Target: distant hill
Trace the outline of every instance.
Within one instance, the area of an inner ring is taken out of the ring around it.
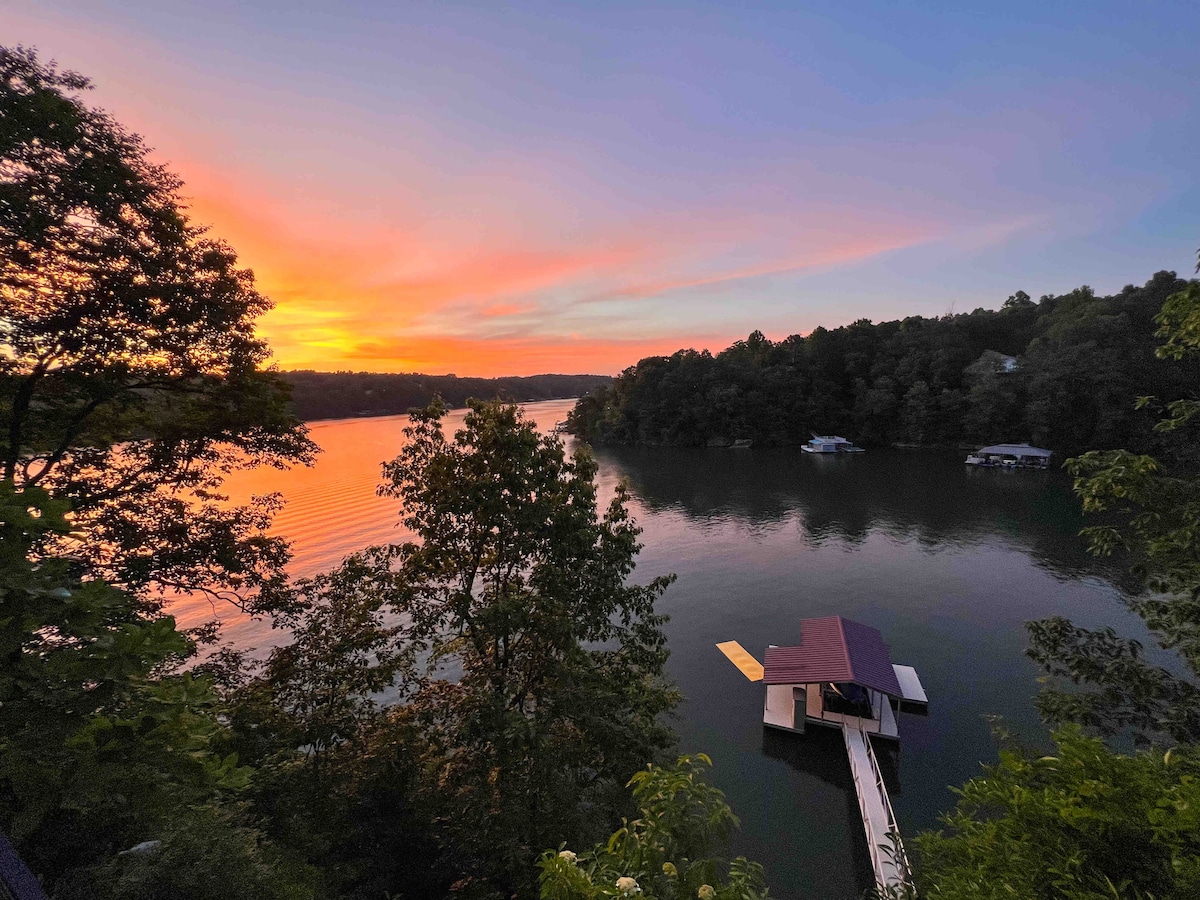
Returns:
[[[468,398],[501,399],[520,402],[581,397],[598,388],[609,386],[613,382],[611,376],[546,374],[525,377],[477,378],[460,378],[453,375],[429,375],[416,373],[384,374],[357,372],[320,372],[305,370],[280,373],[292,389],[292,404],[297,417],[307,421],[322,419],[404,414],[414,407],[424,406],[438,393],[451,408],[464,406]]]

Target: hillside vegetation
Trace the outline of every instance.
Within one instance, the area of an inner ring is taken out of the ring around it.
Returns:
[[[438,394],[450,408],[464,407],[468,398],[499,399],[518,402],[574,398],[611,383],[611,377],[602,375],[567,375],[547,374],[523,377],[479,378],[461,378],[454,375],[429,375],[416,373],[386,374],[359,372],[318,372],[306,370],[281,373],[282,377],[291,387],[292,407],[298,418],[307,421],[323,419],[403,414],[415,407],[424,407]]]
[[[1188,286],[1172,272],[1159,272],[1142,287],[1129,286],[1113,296],[1100,297],[1086,286],[1061,296],[1044,296],[1036,302],[1022,291],[1007,299],[1002,308],[934,318],[915,317],[875,324],[868,320],[772,342],[757,331],[719,353],[683,349],[668,357],[648,357],[625,371],[608,387],[580,400],[571,416],[572,430],[594,443],[700,446],[744,439],[771,445],[803,444],[814,432],[840,434],[868,447],[896,443],[955,445],[1027,440],[1066,456],[1084,449],[1128,446],[1132,436],[1143,443],[1129,449],[1155,450],[1156,435],[1145,426],[1154,421],[1156,409],[1134,409],[1139,395],[1178,396],[1200,381],[1198,360],[1156,360],[1156,316],[1167,297]]]

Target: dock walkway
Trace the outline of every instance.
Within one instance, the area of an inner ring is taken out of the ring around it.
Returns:
[[[881,894],[913,899],[911,872],[887,790],[869,737],[898,740],[898,722],[891,703],[897,702],[897,711],[927,711],[929,699],[914,668],[893,664],[878,630],[834,616],[801,621],[801,645],[793,647],[768,646],[764,663],[760,663],[735,640],[717,644],[718,649],[750,680],[765,683],[763,723],[768,726],[802,734],[808,722],[842,730],[875,880]],[[850,701],[842,691],[847,687],[856,689]],[[829,708],[831,699],[840,709]]]
[[[907,884],[909,868],[888,794],[869,739],[859,724],[847,719],[842,722],[842,731],[857,795],[876,883],[881,889],[901,888]]]

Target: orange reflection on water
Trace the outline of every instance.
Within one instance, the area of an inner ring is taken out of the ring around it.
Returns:
[[[287,503],[275,520],[272,533],[290,540],[294,556],[288,572],[294,577],[307,577],[335,568],[346,555],[368,546],[409,540],[413,535],[400,524],[400,502],[377,495],[382,463],[395,457],[403,445],[407,415],[313,422],[309,425],[311,437],[322,449],[314,465],[282,471],[269,468],[233,473],[225,484],[232,502],[244,502],[252,496],[280,492]],[[254,647],[261,653],[287,639],[265,621],[252,619],[229,606],[212,605],[207,599],[191,596],[171,600],[169,609],[181,627],[192,628],[217,618],[223,622],[222,639],[241,648]],[[565,417],[575,403],[571,399],[530,404],[523,408],[543,432]],[[462,426],[465,409],[448,412],[443,423],[448,435]]]

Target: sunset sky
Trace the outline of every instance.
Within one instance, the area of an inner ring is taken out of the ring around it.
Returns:
[[[91,98],[136,131],[185,179],[194,216],[232,243],[277,307],[260,323],[281,367],[486,375],[618,371],[643,356],[690,346],[718,349],[758,327],[773,339],[825,325],[998,306],[1018,288],[1038,297],[1086,284],[1107,293],[1166,268],[1190,274],[1200,236],[1200,26],[1193,3],[621,3],[484,4],[254,0],[0,1],[0,43],[29,45],[97,82]]]

